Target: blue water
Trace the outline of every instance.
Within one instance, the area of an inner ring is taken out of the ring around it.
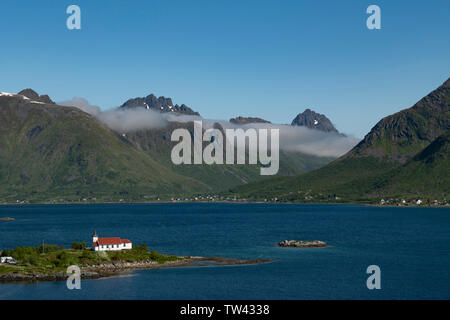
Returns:
[[[85,241],[90,244],[92,231],[96,229],[100,236],[119,236],[137,243],[145,242],[151,248],[160,252],[180,255],[217,256],[244,259],[275,259],[272,263],[255,265],[172,268],[136,271],[126,276],[82,281],[81,290],[68,290],[64,282],[51,282],[12,284],[0,284],[0,299],[420,299],[450,299],[450,208],[386,208],[346,205],[196,204],[125,204],[114,205],[0,206],[0,217],[13,216],[17,221],[0,221],[0,247],[4,248],[45,243],[62,244],[68,247],[73,241]],[[279,248],[274,245],[283,239],[323,240],[332,246],[325,248]],[[381,290],[368,290],[366,286],[366,267],[374,264],[381,268]]]

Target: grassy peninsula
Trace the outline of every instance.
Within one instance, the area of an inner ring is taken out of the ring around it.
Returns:
[[[16,260],[18,264],[0,264],[0,279],[9,279],[6,275],[16,274],[19,279],[22,276],[33,275],[37,277],[42,277],[59,275],[63,276],[69,266],[76,265],[82,269],[91,270],[100,269],[110,265],[127,264],[131,267],[138,263],[145,263],[157,265],[169,262],[182,261],[186,257],[181,257],[161,254],[153,250],[149,250],[145,244],[136,245],[131,250],[95,252],[86,247],[84,243],[74,243],[70,249],[66,249],[62,246],[45,244],[35,247],[17,247],[11,250],[5,249],[0,253],[2,257],[10,256]]]
[[[123,272],[138,269],[143,269],[184,266],[236,265],[261,263],[270,262],[270,260],[241,260],[213,257],[200,257],[180,256],[161,254],[153,250],[149,250],[146,244],[135,245],[131,250],[111,251],[93,251],[83,243],[73,243],[69,250],[61,246],[44,244],[36,247],[17,247],[12,250],[5,249],[1,251],[1,257],[11,257],[16,260],[18,264],[0,263],[0,282],[35,281],[58,281],[68,279],[67,268],[73,265],[79,266],[81,273],[81,278],[97,278],[113,276]]]

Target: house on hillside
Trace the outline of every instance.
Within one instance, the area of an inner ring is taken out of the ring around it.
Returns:
[[[6,256],[8,257],[0,257],[0,263],[13,264],[17,264],[17,261],[12,257]]]
[[[126,239],[122,239],[119,237],[117,237],[99,238],[96,232],[95,230],[93,236],[93,250],[96,251],[114,251],[127,250],[132,249],[132,243],[130,240]]]

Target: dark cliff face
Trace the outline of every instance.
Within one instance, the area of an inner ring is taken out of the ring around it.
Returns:
[[[365,137],[347,156],[355,156],[359,157],[372,156],[403,163],[410,159],[434,140],[441,135],[450,129],[450,78],[445,83],[423,98],[410,108],[401,111],[386,117],[379,121]]]
[[[236,124],[240,124],[259,123],[270,123],[272,122],[256,117],[246,117],[238,116],[240,117],[233,118],[229,120],[230,122],[231,123]]]
[[[320,130],[326,132],[332,132],[338,134],[340,133],[336,129],[332,123],[325,115],[317,113],[307,108],[303,113],[298,114],[294,120],[292,121],[291,125],[296,126],[305,126],[311,129],[315,129]]]
[[[138,98],[130,99],[123,104],[120,108],[143,108],[165,113],[166,112],[171,112],[179,114],[192,115],[199,116],[199,113],[194,111],[190,108],[184,104],[178,105],[179,104],[173,105],[172,98],[167,98],[162,96],[158,98],[153,94],[147,95],[149,96]]]
[[[40,95],[35,91],[29,88],[21,91],[18,94],[26,97],[34,101],[36,101],[48,104],[55,104],[48,95]]]

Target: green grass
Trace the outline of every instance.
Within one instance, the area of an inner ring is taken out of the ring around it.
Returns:
[[[74,265],[83,266],[89,266],[108,263],[123,262],[155,261],[161,264],[170,261],[176,261],[181,259],[177,256],[161,254],[153,250],[148,250],[145,244],[134,246],[131,250],[95,252],[89,249],[80,250],[76,249],[62,249],[55,245],[48,245],[36,247],[17,247],[12,250],[2,250],[2,256],[11,256],[18,261],[18,265],[10,265],[0,266],[0,273],[20,272],[23,273],[38,272],[42,274],[47,274],[55,272],[65,272],[68,266]]]

